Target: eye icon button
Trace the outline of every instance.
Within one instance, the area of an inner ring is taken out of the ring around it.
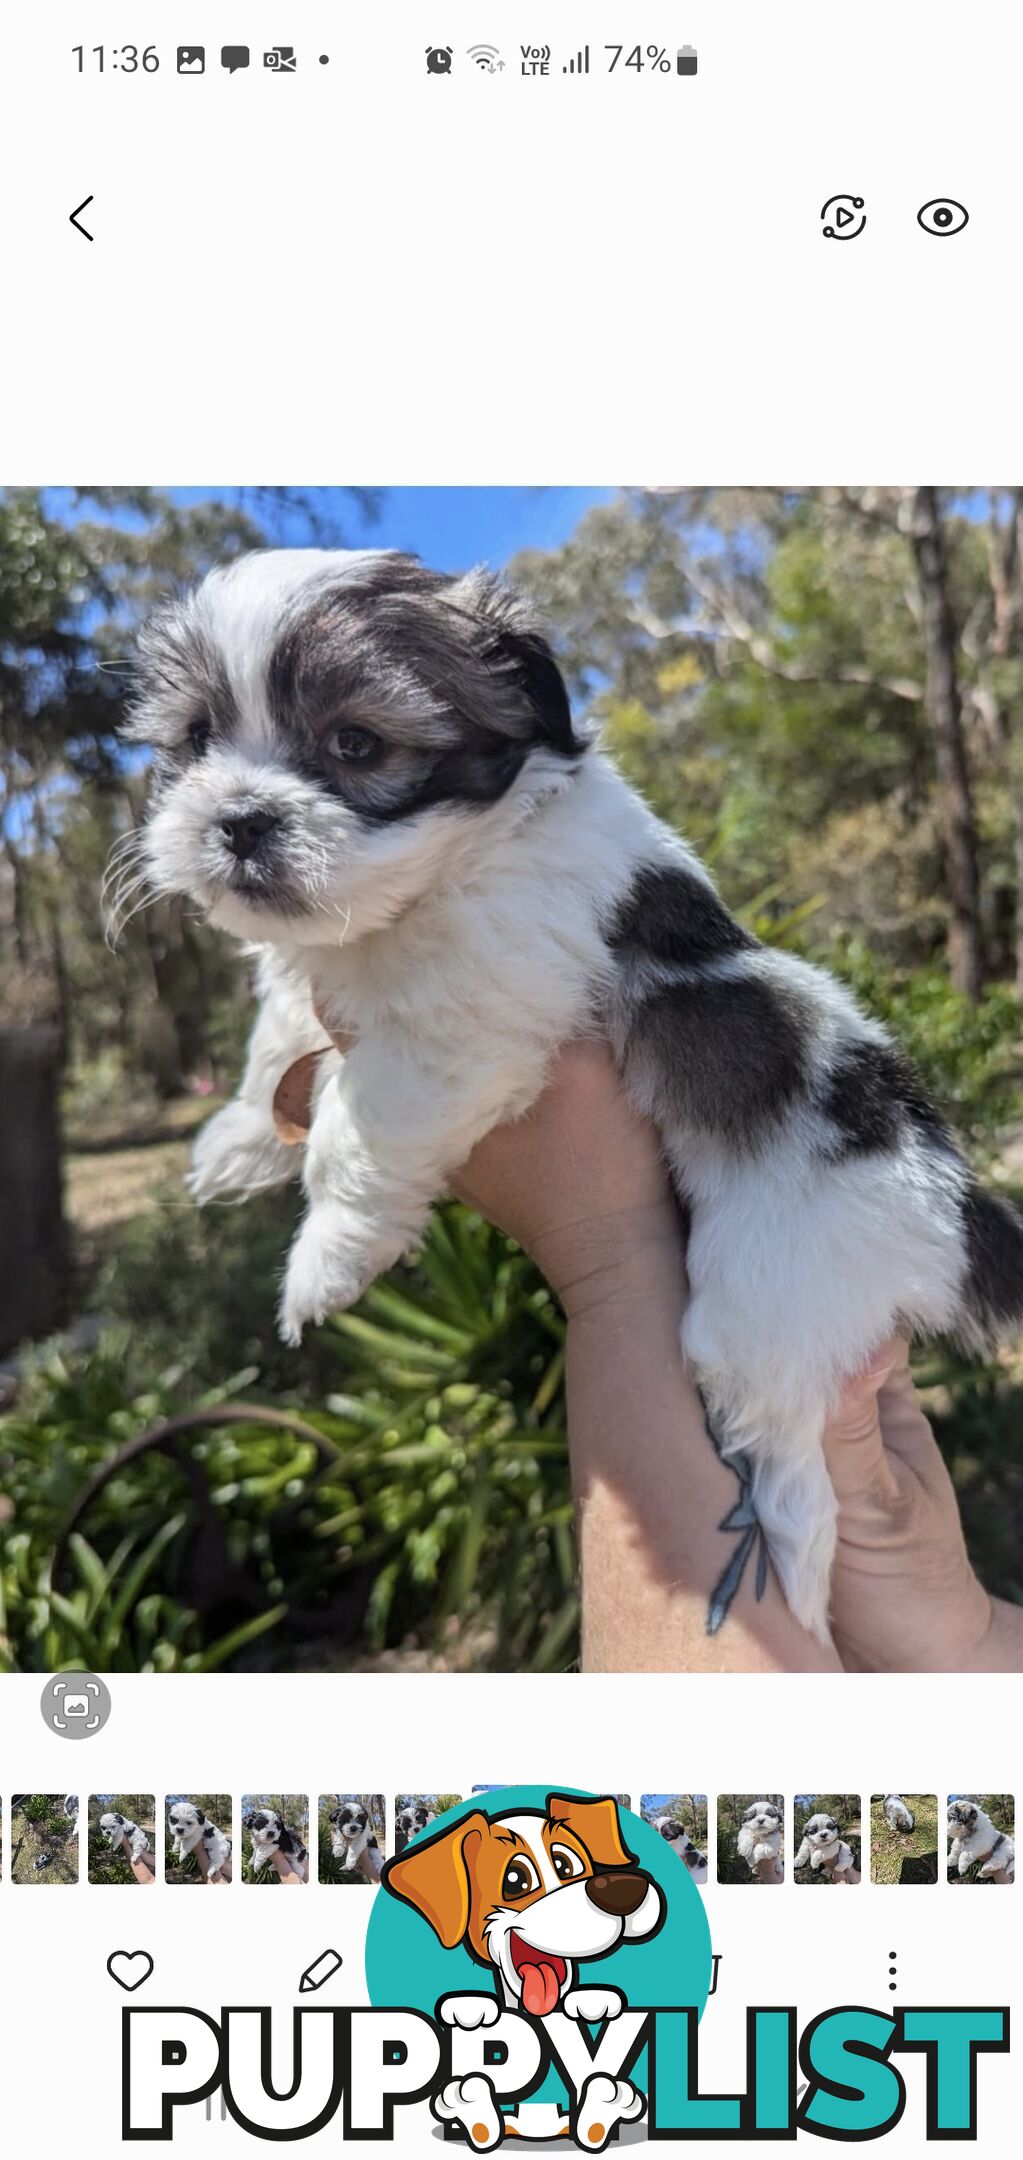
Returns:
[[[863,197],[853,194],[843,193],[828,198],[820,212],[824,238],[845,241],[859,237],[865,228],[866,220]]]
[[[938,237],[948,237],[962,231],[970,220],[965,207],[953,199],[941,197],[931,200],[918,211],[917,222],[927,232]]]

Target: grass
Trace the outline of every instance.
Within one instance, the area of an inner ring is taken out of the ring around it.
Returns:
[[[64,1811],[64,1795],[28,1795],[12,1813],[11,1840],[11,1879],[16,1884],[77,1884],[79,1879],[79,1836],[77,1828]],[[46,1864],[38,1868],[34,1863],[46,1859]]]
[[[938,1803],[936,1795],[902,1794],[914,1817],[914,1830],[910,1833],[899,1833],[889,1828],[883,1813],[883,1795],[872,1795],[870,1807],[870,1877],[873,1884],[903,1884],[915,1882],[938,1882]]]

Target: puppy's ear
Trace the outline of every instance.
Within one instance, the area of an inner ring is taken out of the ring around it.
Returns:
[[[505,690],[511,690],[532,721],[532,738],[566,757],[576,757],[586,746],[574,733],[568,692],[550,644],[542,632],[527,601],[491,573],[479,568],[457,581],[450,597],[459,610],[473,616],[481,632],[483,660]]]
[[[207,1819],[202,1809],[197,1807],[196,1810],[197,1821],[201,1824],[205,1824]]]
[[[553,1793],[548,1795],[546,1804],[548,1817],[552,1824],[561,1825],[573,1832],[589,1854],[596,1868],[626,1867],[634,1863],[636,1856],[626,1846],[622,1837],[617,1804],[613,1797],[603,1797],[590,1801],[579,1800],[570,1796]]]
[[[432,1837],[423,1838],[384,1865],[383,1878],[387,1888],[425,1917],[444,1947],[451,1950],[464,1939],[470,1920],[472,1891],[472,1867],[485,1839],[491,1835],[491,1824],[482,1812],[477,1810],[448,1829]]]

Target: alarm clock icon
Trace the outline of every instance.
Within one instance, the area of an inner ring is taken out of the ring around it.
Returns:
[[[431,74],[438,75],[450,73],[452,62],[452,48],[446,47],[427,48],[426,55],[427,72]]]

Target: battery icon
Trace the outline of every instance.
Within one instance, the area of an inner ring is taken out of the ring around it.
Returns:
[[[677,50],[677,73],[681,76],[696,76],[698,62],[697,51],[693,46],[686,44]]]

